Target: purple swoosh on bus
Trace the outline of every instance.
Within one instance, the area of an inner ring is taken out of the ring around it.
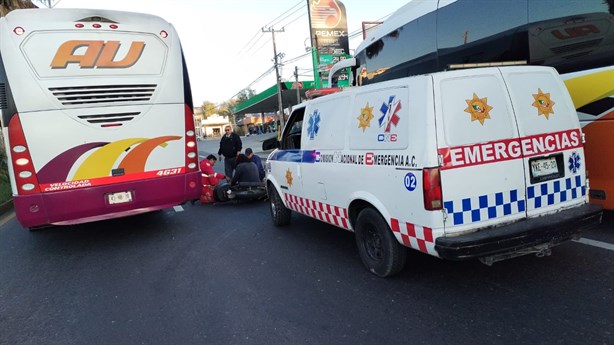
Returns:
[[[109,142],[94,142],[77,146],[63,152],[51,160],[37,172],[38,183],[45,183],[64,182],[67,178],[70,170],[78,158],[82,156],[86,152],[92,149],[106,145]]]

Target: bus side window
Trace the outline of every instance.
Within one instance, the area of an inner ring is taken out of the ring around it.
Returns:
[[[297,110],[293,112],[288,120],[289,121],[285,128],[281,142],[281,149],[292,150],[297,150],[301,148],[301,139],[302,125],[304,112],[304,108]]]

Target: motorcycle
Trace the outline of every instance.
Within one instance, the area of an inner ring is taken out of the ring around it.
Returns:
[[[225,180],[223,180],[215,187],[213,195],[216,202],[226,202],[232,200],[245,200],[252,201],[266,198],[267,194],[265,182],[238,182],[236,185],[232,186]]]

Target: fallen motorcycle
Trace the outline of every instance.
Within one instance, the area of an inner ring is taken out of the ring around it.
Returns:
[[[257,200],[266,198],[267,194],[266,187],[264,182],[238,182],[236,185],[232,186],[225,180],[223,180],[215,187],[213,195],[216,202],[226,202],[232,200]]]

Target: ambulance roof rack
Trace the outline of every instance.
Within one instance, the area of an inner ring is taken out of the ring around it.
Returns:
[[[446,70],[450,70],[463,69],[471,68],[492,67],[510,66],[519,65],[526,65],[528,61],[524,60],[519,60],[515,61],[492,62],[480,63],[476,63],[454,64],[450,64]]]
[[[342,91],[344,89],[340,87],[335,87],[333,88],[325,88],[311,89],[306,91],[304,96],[308,99],[313,99],[331,94]]]

